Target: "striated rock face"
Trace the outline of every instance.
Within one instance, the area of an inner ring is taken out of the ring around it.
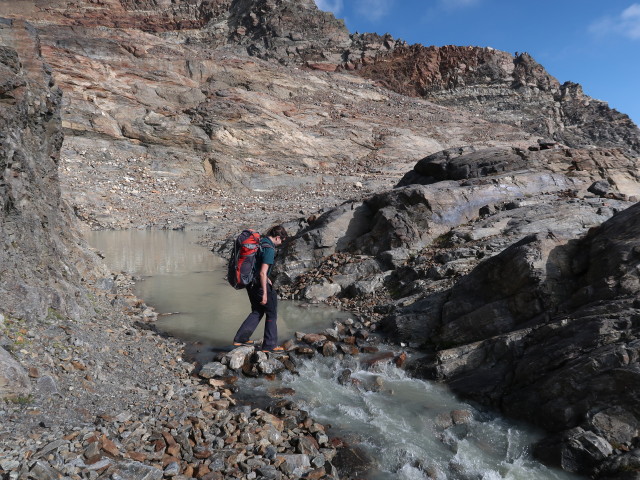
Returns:
[[[376,302],[378,312],[391,312],[379,321],[380,331],[425,351],[425,357],[412,363],[413,372],[448,383],[457,393],[544,427],[552,435],[537,445],[538,456],[567,470],[614,479],[635,458],[618,457],[638,444],[640,417],[638,405],[640,311],[636,299],[640,285],[637,274],[640,215],[640,179],[637,174],[638,159],[617,150],[532,147],[528,149],[478,149],[466,146],[437,153],[420,160],[397,188],[337,208],[312,221],[288,247],[288,260],[280,266],[281,281],[295,279],[287,290],[308,299],[330,286],[335,289],[325,294],[347,300],[357,297]]]
[[[350,38],[341,22],[317,9],[312,1],[157,2],[123,2],[97,3],[86,1],[45,3],[9,2],[0,11],[33,22],[41,40],[41,50],[63,95],[61,115],[65,138],[60,171],[63,194],[79,216],[92,225],[122,228],[138,225],[169,227],[239,217],[227,197],[229,190],[251,191],[265,210],[299,211],[311,203],[314,210],[391,185],[423,155],[470,142],[483,146],[528,145],[537,138],[519,128],[487,122],[476,116],[398,94],[354,75],[293,67],[307,63],[330,70],[344,60],[342,54]],[[364,51],[386,50],[383,37],[358,35],[358,46],[345,58],[358,57]],[[266,222],[263,208],[247,222]],[[195,21],[204,22],[202,27],[193,27]],[[283,221],[280,214],[270,222]],[[311,28],[314,39],[304,33]]]
[[[540,149],[500,148],[477,150],[473,147],[462,147],[440,152],[424,158],[399,183],[399,188],[375,194],[361,202],[348,202],[323,214],[299,233],[299,239],[288,247],[292,261],[285,267],[286,278],[293,278],[325,256],[338,252],[350,252],[372,256],[382,263],[388,262],[392,252],[404,251],[404,258],[460,228],[460,236],[475,239],[516,232],[519,224],[530,223],[518,239],[537,228],[571,236],[585,231],[585,225],[598,225],[613,212],[602,208],[602,200],[586,199],[587,205],[576,198],[594,197],[588,190],[597,181],[604,181],[611,188],[609,196],[613,202],[628,205],[640,197],[640,179],[637,173],[638,159],[616,150]],[[583,209],[603,212],[587,220],[573,209]],[[484,220],[488,225],[478,226],[479,220]],[[471,222],[467,232],[462,226]]]
[[[637,272],[640,205],[636,204],[612,218],[581,239],[564,241],[538,234],[530,236],[483,263],[462,279],[443,297],[426,300],[438,314],[423,324],[423,333],[430,343],[449,347],[437,350],[433,359],[422,366],[450,384],[455,391],[501,409],[510,415],[534,421],[549,431],[560,433],[541,442],[537,451],[542,458],[571,471],[589,474],[611,462],[614,448],[632,448],[637,440],[640,412],[637,408],[640,383],[640,313],[636,300],[639,289]],[[591,448],[582,440],[585,435],[600,448]]]
[[[634,154],[640,153],[640,130],[627,116],[612,109],[604,102],[590,98],[584,94],[580,85],[570,82],[561,84],[527,53],[514,55],[489,48],[448,46],[442,47],[426,47],[414,45],[395,48],[391,53],[378,56],[362,65],[357,74],[379,81],[392,90],[408,95],[421,96],[442,105],[462,108],[492,121],[518,126],[529,132],[545,137],[549,137],[573,147],[596,145],[604,147],[621,147]]]
[[[79,319],[91,310],[81,279],[88,274],[93,264],[79,246],[80,241],[73,228],[69,210],[61,201],[58,173],[59,152],[63,139],[59,114],[61,91],[54,86],[50,71],[42,62],[39,55],[40,45],[34,28],[20,21],[9,21],[2,19],[0,23],[0,196],[0,228],[3,246],[0,250],[0,308],[6,315],[32,320],[40,320],[52,314]]]
[[[319,11],[312,0],[198,0],[187,2],[110,0],[105,2],[21,1],[4,2],[0,14],[33,22],[41,38],[42,53],[64,95],[61,114],[65,136],[61,170],[62,190],[79,216],[94,225],[125,228],[138,223],[165,227],[224,219],[232,215],[224,196],[229,187],[258,191],[270,204],[283,201],[278,189],[287,189],[288,202],[313,190],[330,204],[388,187],[423,155],[465,145],[525,147],[541,137],[556,137],[570,146],[589,145],[614,146],[637,153],[638,129],[625,117],[582,95],[578,85],[560,85],[528,56],[470,47],[410,47],[388,35],[352,34],[329,13]],[[123,194],[133,208],[124,210],[120,201]]]

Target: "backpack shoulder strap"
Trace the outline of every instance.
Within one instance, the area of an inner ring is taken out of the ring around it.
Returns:
[[[273,249],[274,247],[269,240],[265,237],[261,237],[260,242],[260,247],[263,248],[269,248]]]

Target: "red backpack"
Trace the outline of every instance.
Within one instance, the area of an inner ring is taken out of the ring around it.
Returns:
[[[257,231],[250,229],[245,229],[239,234],[234,243],[234,247],[228,263],[228,268],[227,279],[230,285],[237,289],[245,288],[253,282],[256,273],[255,268],[257,255],[263,248],[260,243],[261,237]]]

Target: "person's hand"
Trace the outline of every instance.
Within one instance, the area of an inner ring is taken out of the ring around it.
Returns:
[[[267,301],[267,297],[266,293],[265,293],[262,298],[261,303],[260,301],[261,305],[266,305]]]

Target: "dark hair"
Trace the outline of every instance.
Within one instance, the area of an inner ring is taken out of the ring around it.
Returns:
[[[267,232],[267,236],[272,237],[274,238],[279,236],[283,241],[288,238],[288,234],[285,229],[282,225],[275,225],[277,226],[272,226]]]

